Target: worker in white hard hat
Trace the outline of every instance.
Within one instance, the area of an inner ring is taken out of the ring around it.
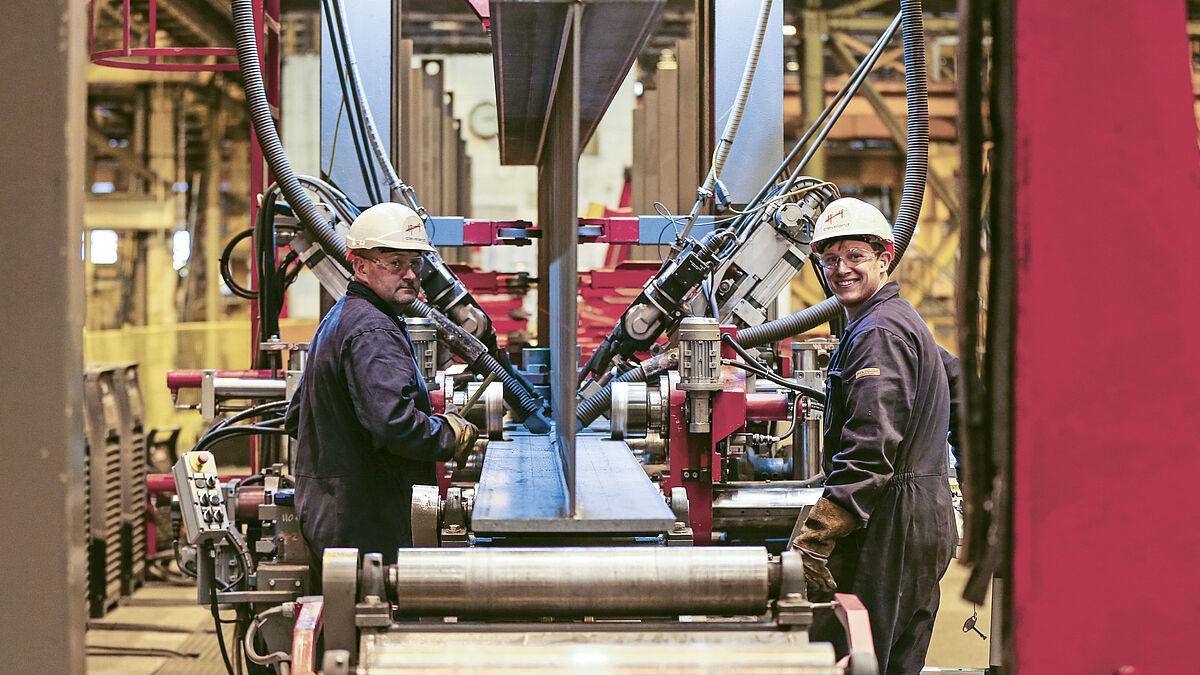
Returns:
[[[950,392],[942,354],[925,323],[887,275],[895,254],[893,232],[887,220],[877,208],[856,198],[840,198],[829,204],[817,221],[812,244],[829,285],[850,318],[829,366],[826,388],[824,444],[821,464],[826,477],[822,496],[794,532],[790,547],[801,554],[811,598],[822,599],[835,590],[859,595],[868,610],[880,673],[918,673],[922,670],[939,602],[939,582],[947,568],[957,541],[948,476],[947,436],[950,422]],[[813,638],[840,642],[842,633],[839,627],[816,625]]]
[[[346,237],[354,275],[344,295],[322,319],[312,343],[306,369],[288,408],[287,429],[298,439],[295,457],[296,505],[302,531],[316,567],[327,547],[356,547],[363,553],[382,552],[385,561],[395,561],[397,548],[411,546],[410,504],[413,485],[436,485],[435,462],[451,459],[464,463],[479,436],[476,427],[455,413],[433,414],[431,402],[401,312],[418,294],[422,254],[433,251],[420,216],[407,206],[385,202],[366,209],[352,224]]]

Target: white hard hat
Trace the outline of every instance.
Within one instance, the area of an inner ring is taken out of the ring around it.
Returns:
[[[854,197],[844,197],[831,202],[819,216],[811,244],[814,251],[820,253],[824,247],[823,243],[833,239],[844,238],[860,238],[866,241],[877,241],[883,245],[889,253],[894,254],[894,238],[890,224],[881,212],[874,206]]]
[[[404,205],[391,202],[386,202],[372,206],[361,213],[353,222],[346,236],[346,246],[351,249],[391,249],[430,252],[435,250],[430,244],[422,219],[415,211]]]

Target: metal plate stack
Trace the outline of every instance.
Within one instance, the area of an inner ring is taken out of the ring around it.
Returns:
[[[113,390],[112,369],[92,366],[84,371],[84,398],[86,441],[89,471],[89,509],[90,519],[87,526],[89,558],[89,611],[92,618],[100,617],[114,607],[120,595],[121,548],[120,544],[122,507],[121,500],[121,447],[118,429],[120,424],[118,407]]]
[[[146,479],[146,460],[147,456],[144,406],[140,390],[136,363],[112,364],[112,383],[119,416],[118,433],[121,449],[121,587],[121,596],[128,595],[144,583],[147,550],[146,529],[147,498]]]
[[[144,406],[138,382],[136,362],[88,367],[84,373],[85,430],[87,453],[87,530],[89,557],[89,612],[93,618],[105,615],[122,596],[127,596],[144,583],[147,550],[146,529],[146,443]]]

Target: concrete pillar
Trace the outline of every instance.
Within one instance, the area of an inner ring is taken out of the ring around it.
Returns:
[[[85,4],[74,0],[0,3],[0,24],[13,28],[0,44],[0,84],[8,95],[0,99],[1,202],[7,207],[6,217],[0,220],[0,244],[7,253],[5,291],[0,294],[0,315],[5,317],[0,355],[0,411],[0,454],[6,462],[0,477],[0,511],[8,515],[0,558],[0,632],[10,649],[5,667],[31,673],[83,673],[85,665],[86,564],[83,493],[85,460],[82,421],[82,369],[83,267],[80,254],[83,217],[87,46]]]

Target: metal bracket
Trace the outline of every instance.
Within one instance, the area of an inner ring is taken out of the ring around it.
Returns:
[[[358,548],[327,548],[323,556],[323,594],[325,606],[325,646],[327,650],[345,650],[353,656],[357,649],[355,614],[357,594]]]
[[[780,584],[779,599],[774,602],[773,609],[775,620],[779,625],[807,628],[813,624],[813,608],[807,597],[807,590],[802,559],[799,553],[794,551],[784,551],[780,557]]]
[[[326,650],[323,661],[322,675],[349,675],[350,671],[351,655],[347,650]]]
[[[672,487],[670,491],[670,496],[669,503],[672,511],[677,521],[686,523],[690,521],[690,514],[689,503],[686,488],[682,487]]]
[[[201,387],[200,412],[202,419],[207,420],[215,419],[217,412],[217,406],[215,386],[216,370],[204,370],[202,374]]]
[[[463,499],[461,488],[452,487],[448,489],[442,516],[443,521],[440,533],[440,546],[445,547],[468,547],[471,542],[471,537],[468,531],[466,505]]]
[[[441,504],[438,486],[415,485],[412,490],[411,519],[412,545],[416,548],[435,548],[439,546],[438,539]]]
[[[673,529],[665,533],[665,545],[669,547],[678,546],[692,546],[694,543],[693,531],[686,521],[677,521]]]

